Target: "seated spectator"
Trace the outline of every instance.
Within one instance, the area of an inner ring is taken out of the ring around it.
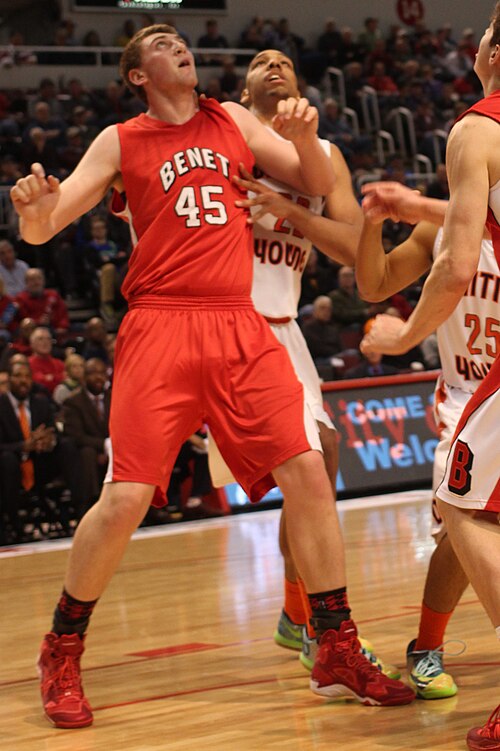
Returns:
[[[67,356],[64,362],[64,378],[62,382],[55,387],[53,394],[53,400],[60,408],[68,397],[80,390],[82,386],[84,378],[84,372],[85,360],[79,355],[74,353]]]
[[[63,416],[64,434],[74,440],[78,449],[80,458],[80,473],[79,482],[84,503],[87,508],[97,500],[106,471],[108,462],[106,439],[109,435],[108,425],[110,402],[110,391],[106,389],[107,375],[105,363],[95,357],[85,362],[83,385],[80,391],[68,397],[63,404]]]
[[[7,49],[0,54],[0,67],[5,68],[10,68],[15,65],[36,64],[37,62],[37,58],[35,54],[27,49],[22,51],[16,48],[26,45],[23,35],[18,31],[12,31],[9,37]]]
[[[10,241],[6,240],[0,240],[0,276],[4,281],[6,294],[15,297],[26,289],[26,273],[28,269],[28,264],[21,260],[17,259],[14,247]]]
[[[370,52],[374,49],[377,41],[382,38],[382,33],[379,27],[379,20],[374,17],[367,17],[364,21],[364,28],[358,37],[358,43],[365,53]]]
[[[217,20],[213,19],[207,19],[205,26],[206,32],[198,38],[197,47],[201,48],[216,49],[227,49],[229,46],[225,37],[220,33]],[[217,65],[221,63],[224,56],[212,54],[202,54],[200,57],[200,63],[207,65]]]
[[[349,379],[393,375],[397,374],[399,371],[397,367],[391,365],[387,365],[382,362],[382,355],[379,353],[370,353],[365,355],[364,356],[364,361],[345,372],[344,378]]]
[[[90,220],[90,232],[91,238],[84,250],[84,257],[87,270],[92,281],[97,281],[99,286],[99,300],[101,316],[109,323],[115,323],[117,319],[117,311],[115,305],[122,282],[126,272],[127,253],[119,248],[114,241],[108,238],[108,225],[106,219],[99,215],[93,215]]]
[[[78,491],[74,481],[75,474],[76,450],[72,442],[58,436],[55,428],[52,406],[49,398],[40,393],[33,393],[31,369],[26,363],[13,363],[8,366],[9,388],[7,393],[0,394],[0,497],[4,506],[1,513],[6,516],[12,542],[22,540],[22,526],[18,512],[23,491],[27,493],[34,492],[40,497],[44,496],[46,484],[62,474],[74,498]],[[0,534],[6,527],[1,522]]]
[[[66,133],[67,144],[58,150],[59,172],[60,176],[65,176],[73,171],[76,167],[84,154],[86,149],[80,128],[74,126],[70,126]]]
[[[39,127],[32,127],[29,132],[23,150],[23,165],[25,173],[30,173],[32,163],[41,163],[46,173],[61,177],[60,170],[61,162],[57,150],[48,140],[46,131]]]
[[[23,318],[20,323],[15,337],[11,343],[11,352],[29,357],[32,353],[30,341],[31,335],[36,328],[36,324],[34,320],[30,318]]]
[[[371,315],[369,304],[360,298],[356,288],[354,269],[347,266],[342,266],[338,272],[338,288],[330,293],[330,297],[332,302],[332,321],[336,324],[342,327],[349,326],[359,330],[362,326]]]
[[[0,339],[6,341],[10,341],[14,332],[18,325],[16,318],[18,310],[17,306],[12,298],[5,293],[5,283],[2,277],[0,277]]]
[[[325,295],[321,295],[314,300],[313,307],[312,318],[304,323],[303,328],[303,334],[312,357],[316,364],[322,364],[328,361],[340,351],[339,327],[336,323],[332,321],[332,303],[330,298]]]
[[[32,373],[33,381],[46,388],[50,395],[52,395],[56,386],[62,382],[64,377],[64,363],[51,355],[53,343],[49,329],[44,327],[36,327],[31,335],[30,342],[33,354],[29,358],[29,363]]]
[[[17,295],[16,300],[19,307],[19,318],[32,318],[38,326],[49,326],[57,334],[65,334],[69,327],[69,321],[67,308],[65,302],[55,289],[45,289],[45,278],[41,269],[31,268],[26,271],[25,280],[26,290]]]
[[[84,333],[85,340],[81,352],[82,357],[86,360],[97,358],[103,361],[108,365],[110,361],[108,346],[108,336],[104,322],[100,317],[93,317],[87,322]]]
[[[329,98],[325,100],[323,113],[319,119],[318,134],[320,138],[324,138],[335,144],[341,152],[351,168],[356,167],[356,156],[361,153],[370,152],[373,147],[372,137],[368,136],[362,136],[356,137],[346,118],[341,114],[339,106],[335,99]]]
[[[13,186],[18,179],[23,176],[20,164],[14,156],[7,153],[1,160],[0,165],[0,185],[5,186]]]
[[[34,107],[34,116],[25,129],[23,135],[23,139],[25,142],[29,140],[29,134],[33,128],[40,128],[45,131],[48,143],[56,148],[64,144],[64,135],[67,127],[65,122],[61,117],[55,116],[51,113],[49,104],[45,101],[38,101]]]

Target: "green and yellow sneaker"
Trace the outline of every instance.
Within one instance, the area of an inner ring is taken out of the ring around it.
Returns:
[[[303,624],[295,624],[287,615],[284,610],[282,610],[277,627],[273,635],[275,643],[282,647],[298,651],[302,650],[302,632]]]
[[[409,682],[419,698],[428,700],[452,697],[457,693],[457,687],[452,677],[444,671],[443,660],[443,645],[433,650],[415,650],[416,638],[409,643],[407,650],[407,665]]]

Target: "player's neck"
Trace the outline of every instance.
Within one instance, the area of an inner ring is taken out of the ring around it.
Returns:
[[[267,126],[272,127],[272,122],[274,117],[276,113],[276,107],[273,102],[273,105],[268,109],[262,108],[258,108],[253,105],[250,106],[250,110],[257,118],[262,123]]]
[[[182,125],[191,119],[199,109],[197,93],[191,90],[177,92],[173,95],[169,95],[161,94],[149,96],[149,104],[147,114],[149,117],[178,125]]]
[[[485,97],[500,89],[500,75],[491,76],[487,81],[483,82],[483,88]]]

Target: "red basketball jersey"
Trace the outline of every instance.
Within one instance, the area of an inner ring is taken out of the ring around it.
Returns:
[[[499,123],[500,123],[500,90],[496,90],[491,94],[476,103],[460,116],[457,120],[457,122],[469,113],[474,113],[488,117]],[[490,200],[490,205],[488,211],[486,226],[491,235],[497,262],[500,266],[500,225],[494,212]]]
[[[251,173],[254,158],[235,122],[214,99],[200,101],[200,109],[186,124],[174,125],[142,114],[118,126],[121,149],[121,170],[127,199],[132,237],[134,246],[122,292],[129,303],[143,295],[168,296],[249,296],[251,291],[253,257],[252,230],[246,221],[249,213],[234,205],[241,194],[231,181],[241,161]]]

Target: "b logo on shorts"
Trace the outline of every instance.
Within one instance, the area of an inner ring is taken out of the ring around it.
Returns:
[[[469,492],[471,487],[471,476],[470,471],[473,464],[474,456],[467,443],[457,440],[453,456],[448,485],[450,492],[463,496]]]

